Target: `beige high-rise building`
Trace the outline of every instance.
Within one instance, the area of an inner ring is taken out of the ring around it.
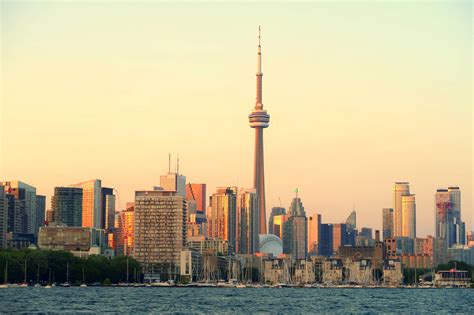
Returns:
[[[75,187],[83,189],[82,218],[82,227],[93,227],[99,229],[102,227],[102,197],[101,180],[96,179],[76,184],[70,185],[70,187]]]
[[[236,205],[237,193],[237,187],[218,187],[216,192],[211,196],[210,207],[210,213],[208,209],[208,237],[227,240],[229,244],[229,251],[235,254],[237,239],[237,209]]]
[[[394,237],[398,236],[402,236],[402,223],[403,225],[402,218],[403,214],[402,213],[402,196],[410,194],[409,186],[409,182],[395,182],[393,189],[393,206],[394,211],[393,234]]]
[[[134,235],[134,252],[133,256],[141,263],[144,268],[145,273],[159,273],[162,280],[171,279],[175,279],[179,273],[180,259],[181,251],[186,247],[186,222],[187,218],[186,203],[185,197],[174,191],[152,190],[154,191],[135,191],[135,209],[134,218],[135,222]]]
[[[403,195],[402,198],[402,235],[400,235],[404,237],[415,238],[416,236],[416,211],[415,194],[410,194],[408,195]]]

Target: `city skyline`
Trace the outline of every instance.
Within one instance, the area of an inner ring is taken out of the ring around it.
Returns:
[[[370,6],[359,5],[349,18],[366,17],[374,10],[395,24],[403,16],[406,27],[388,23],[380,27],[389,34],[395,30],[402,34],[390,41],[380,37],[382,30],[373,30],[376,20],[365,20],[352,29],[339,28],[331,23],[348,17],[349,9],[327,4],[304,13],[305,5],[290,8],[301,20],[286,18],[284,31],[278,23],[286,6],[274,6],[273,16],[264,13],[263,6],[256,6],[261,16],[254,16],[240,29],[231,24],[247,10],[235,4],[235,14],[226,23],[212,11],[212,19],[193,30],[181,27],[156,39],[152,36],[160,27],[175,25],[176,21],[145,14],[141,5],[132,9],[145,18],[132,29],[120,28],[118,17],[128,16],[124,6],[112,6],[113,17],[100,6],[58,5],[25,6],[2,3],[4,46],[2,56],[4,84],[3,92],[0,178],[5,181],[18,179],[35,186],[39,194],[47,195],[47,210],[55,187],[98,178],[108,187],[116,187],[121,209],[125,209],[125,202],[134,200],[134,191],[152,189],[166,168],[169,151],[179,153],[181,171],[191,183],[206,183],[210,195],[219,186],[252,187],[252,136],[245,120],[252,105],[256,24],[263,24],[266,69],[265,96],[272,112],[272,126],[265,136],[267,211],[275,206],[289,207],[294,188],[298,187],[308,215],[321,214],[323,222],[343,223],[355,203],[359,227],[368,226],[382,230],[382,208],[392,208],[392,186],[395,181],[407,181],[416,196],[417,236],[434,235],[435,194],[438,187],[459,186],[463,193],[461,200],[466,230],[473,230],[472,183],[472,110],[469,103],[471,79],[463,70],[470,66],[466,9],[462,4],[394,5],[398,10],[390,11],[388,5]],[[52,30],[50,24],[41,25],[55,10],[61,12],[53,21],[64,23],[64,31]],[[91,13],[91,23],[80,30],[75,23],[84,13]],[[95,28],[100,31],[75,45],[74,36]],[[164,14],[179,8],[161,4],[152,14]],[[52,71],[47,83],[39,80],[45,71]],[[409,26],[418,26],[417,44]],[[122,40],[131,41],[133,48],[123,48]],[[304,25],[314,32],[314,36],[305,36]],[[90,75],[83,67],[93,67],[95,76]],[[179,17],[183,20],[191,14],[185,10]],[[111,37],[107,44],[101,43],[102,36]],[[100,18],[110,23],[112,27],[102,26]],[[420,15],[421,8],[431,13]],[[134,39],[140,29],[144,34]],[[430,36],[437,33],[437,41]]]

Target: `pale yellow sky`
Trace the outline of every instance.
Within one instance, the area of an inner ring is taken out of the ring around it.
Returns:
[[[436,188],[458,185],[462,192],[462,215],[469,229],[473,229],[472,176],[472,9],[470,1],[428,3],[390,2],[318,2],[302,4],[179,4],[148,2],[138,3],[23,3],[2,1],[1,6],[1,125],[0,179],[19,179],[36,186],[39,192],[48,196],[48,208],[54,187],[96,178],[102,179],[103,185],[118,188],[121,205],[133,200],[134,191],[159,184],[159,175],[168,170],[168,152],[180,155],[180,169],[190,182],[207,182],[209,194],[216,186],[233,185],[248,187],[252,184],[254,131],[248,126],[248,117],[255,100],[256,32],[259,23],[263,28],[263,103],[271,116],[270,127],[264,132],[268,214],[272,206],[289,206],[294,189],[298,187],[307,213],[320,212],[324,222],[343,222],[355,204],[360,226],[381,227],[381,208],[392,206],[392,186],[394,181],[409,181],[417,199],[418,236],[434,233],[434,195]]]

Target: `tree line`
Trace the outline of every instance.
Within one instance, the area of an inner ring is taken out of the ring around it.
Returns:
[[[68,279],[70,284],[87,283],[104,283],[102,284],[125,282],[139,282],[141,278],[141,264],[132,257],[120,256],[109,259],[103,256],[96,255],[92,255],[85,258],[80,258],[67,251],[56,251],[33,249],[22,249],[20,250],[0,250],[0,283],[25,283],[47,283],[65,283]],[[128,281],[127,280],[127,259],[128,261]],[[26,267],[26,277],[25,274],[25,265]]]

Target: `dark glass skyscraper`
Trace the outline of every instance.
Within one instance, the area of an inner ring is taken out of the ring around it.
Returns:
[[[82,227],[82,216],[83,194],[83,188],[67,187],[56,187],[51,201],[52,219],[56,222],[65,224],[68,226]]]

